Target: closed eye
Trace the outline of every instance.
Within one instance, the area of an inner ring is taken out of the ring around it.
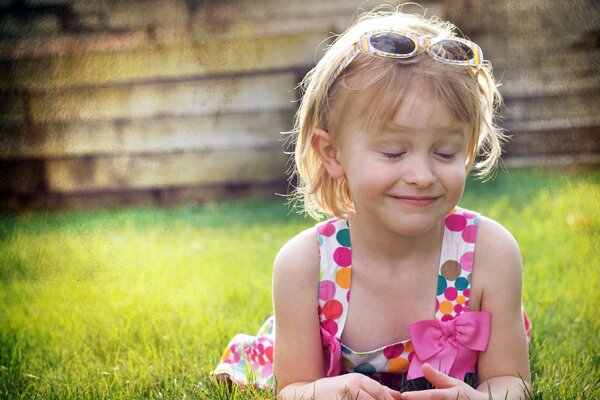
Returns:
[[[455,158],[456,154],[457,153],[434,153],[438,156],[442,158],[447,160],[451,160]]]
[[[384,157],[388,158],[389,159],[394,159],[400,157],[406,153],[404,152],[400,152],[398,153],[382,153]]]

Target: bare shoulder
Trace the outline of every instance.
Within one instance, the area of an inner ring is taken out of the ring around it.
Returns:
[[[288,241],[280,250],[275,258],[274,265],[274,284],[278,284],[282,281],[287,282],[291,281],[298,283],[308,280],[312,280],[318,273],[319,257],[319,250],[315,228],[313,227],[301,232]]]
[[[481,216],[478,231],[476,245],[476,258],[480,261],[486,261],[482,263],[476,263],[484,269],[488,266],[498,266],[498,262],[503,266],[502,270],[511,269],[507,272],[516,272],[515,268],[520,270],[521,266],[521,257],[519,247],[517,242],[513,235],[503,226],[499,223],[487,217]],[[501,271],[495,270],[496,273]]]
[[[511,296],[520,302],[520,292],[522,284],[522,261],[518,243],[511,233],[499,223],[489,218],[481,216],[476,243],[476,251],[474,261],[472,308],[484,308],[482,302],[486,299],[490,299],[492,293],[494,298],[503,298],[507,296]]]

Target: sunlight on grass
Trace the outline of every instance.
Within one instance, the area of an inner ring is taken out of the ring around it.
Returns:
[[[229,339],[237,332],[254,333],[271,313],[271,271],[273,257],[285,241],[314,222],[288,213],[288,208],[280,202],[255,202],[240,205],[226,204],[204,207],[184,206],[171,209],[145,208],[4,215],[0,229],[0,398],[189,398],[224,399],[271,398],[268,394],[231,388],[213,381],[209,375]],[[503,223],[519,241],[524,261],[524,303],[535,327],[530,353],[535,383],[533,398],[599,398],[600,356],[598,343],[600,298],[595,292],[600,285],[599,261],[600,217],[600,173],[553,173],[519,170],[500,174],[492,183],[470,182],[462,205],[479,211]]]

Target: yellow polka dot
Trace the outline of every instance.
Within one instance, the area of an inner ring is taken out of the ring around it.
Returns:
[[[347,289],[349,289],[351,284],[351,267],[347,267],[349,268],[340,268],[339,270],[336,274],[336,281],[338,285],[342,288]]]
[[[465,297],[461,295],[459,295],[458,297],[457,295],[456,302],[457,304],[461,304],[461,305],[465,303]]]
[[[230,356],[231,352],[229,346],[225,349],[223,356],[222,354],[221,360],[222,362],[228,360]]]
[[[452,302],[448,301],[444,301],[440,303],[440,312],[443,314],[451,314],[453,310],[453,306]]]
[[[392,359],[388,364],[388,368],[387,372],[394,373],[402,373],[407,372],[410,364],[408,360],[404,358],[400,357],[399,357]]]

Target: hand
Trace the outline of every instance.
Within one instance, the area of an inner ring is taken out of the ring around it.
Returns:
[[[320,379],[315,383],[314,390],[314,399],[366,400],[402,400],[401,393],[393,390],[364,375],[357,373],[351,373],[333,377]]]
[[[423,364],[423,372],[424,376],[430,383],[434,385],[436,389],[414,392],[407,392],[402,394],[401,399],[406,400],[416,400],[420,399],[427,400],[443,399],[460,400],[474,400],[479,399],[483,400],[488,398],[485,394],[473,388],[464,382],[449,376],[435,369],[428,364]]]

